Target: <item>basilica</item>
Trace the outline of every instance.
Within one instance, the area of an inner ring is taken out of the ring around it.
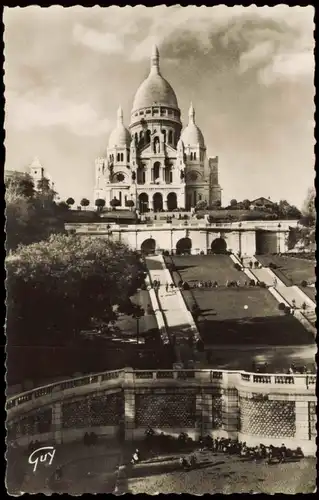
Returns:
[[[116,206],[120,208],[133,207],[141,212],[181,209],[191,210],[200,201],[206,201],[209,206],[221,201],[221,190],[218,180],[218,157],[208,158],[203,134],[196,123],[194,106],[190,105],[188,116],[188,124],[183,128],[181,120],[181,113],[174,90],[161,74],[160,70],[158,49],[155,45],[152,50],[149,75],[142,83],[136,92],[131,113],[130,124],[128,128],[124,125],[123,110],[119,108],[117,114],[117,123],[109,138],[106,155],[95,160],[95,179],[94,200],[105,199],[105,207]]]

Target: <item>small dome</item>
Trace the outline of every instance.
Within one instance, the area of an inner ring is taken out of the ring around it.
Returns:
[[[159,68],[159,54],[156,45],[153,49],[151,60],[151,70],[149,75],[140,86],[137,91],[134,98],[132,112],[133,112],[139,109],[156,105],[164,105],[178,109],[178,102],[174,91],[169,83],[161,76]]]
[[[185,146],[189,145],[193,146],[198,145],[205,148],[205,143],[203,135],[200,129],[195,123],[195,112],[192,103],[189,110],[189,123],[184,129],[181,134],[181,140]]]
[[[123,120],[123,112],[120,106],[117,113],[117,124],[116,128],[112,131],[110,135],[108,144],[108,148],[121,147],[126,147],[130,145],[131,139],[130,133],[124,125]]]

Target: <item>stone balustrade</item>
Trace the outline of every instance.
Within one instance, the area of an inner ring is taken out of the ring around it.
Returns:
[[[25,445],[32,440],[61,443],[81,438],[87,431],[106,436],[113,436],[121,431],[127,440],[142,438],[148,425],[157,431],[177,435],[181,432],[187,432],[193,439],[203,434],[212,436],[237,437],[251,446],[259,443],[279,445],[284,440],[288,447],[301,446],[305,454],[314,455],[316,451],[316,397],[315,393],[316,375],[288,375],[251,373],[239,371],[209,370],[136,370],[126,369],[95,374],[40,387],[8,399],[6,407],[8,439]]]
[[[175,220],[174,225],[164,222],[160,223],[156,221],[156,223],[144,223],[127,225],[112,223],[66,223],[65,227],[67,231],[74,230],[77,232],[92,233],[102,233],[116,231],[125,231],[126,229],[130,231],[144,231],[152,228],[152,230],[175,229],[188,227],[193,228],[214,228],[236,230],[240,229],[247,230],[251,229],[253,230],[257,228],[266,230],[287,231],[291,227],[297,226],[298,221],[292,220],[287,220],[265,221],[258,220],[235,222],[214,222],[210,223],[205,220]]]

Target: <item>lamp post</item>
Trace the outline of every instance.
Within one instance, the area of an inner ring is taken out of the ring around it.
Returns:
[[[139,332],[140,334],[139,327],[139,322],[142,316],[143,317],[145,314],[145,312],[143,308],[139,308],[134,312],[133,317],[134,318],[136,319],[136,328],[137,344],[139,344]]]

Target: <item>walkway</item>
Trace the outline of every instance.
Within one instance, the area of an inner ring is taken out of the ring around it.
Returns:
[[[192,334],[198,338],[199,336],[197,329],[191,314],[188,310],[179,289],[175,287],[169,287],[166,291],[166,284],[170,285],[173,281],[169,271],[166,267],[162,256],[152,256],[145,259],[146,265],[148,269],[152,284],[156,281],[160,281],[160,287],[157,293],[158,300],[160,308],[163,314],[170,339],[175,335],[176,345],[176,355],[178,362],[183,364],[185,368],[188,362],[194,359],[193,349],[189,347],[188,342],[189,335]]]

